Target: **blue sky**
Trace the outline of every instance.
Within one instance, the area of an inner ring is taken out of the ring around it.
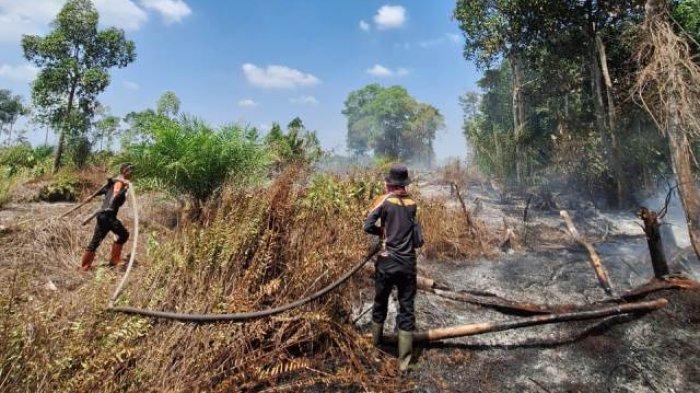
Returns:
[[[461,131],[461,111],[456,98],[465,91],[474,90],[479,74],[473,65],[462,58],[462,37],[451,15],[455,0],[409,1],[374,1],[268,0],[264,1],[162,0],[95,0],[104,24],[125,28],[128,37],[136,42],[138,59],[126,68],[112,71],[112,84],[100,98],[116,116],[153,106],[163,90],[174,90],[180,98],[184,112],[202,117],[213,124],[239,122],[268,127],[274,120],[284,124],[298,114],[309,128],[317,130],[324,146],[340,153],[345,151],[346,119],[341,113],[343,102],[349,92],[374,81],[386,85],[401,84],[418,100],[436,106],[445,116],[446,126],[434,144],[439,157],[464,156],[466,147]],[[0,88],[8,88],[28,98],[30,80],[35,71],[22,58],[18,41],[20,33],[46,33],[50,21],[62,4],[62,0],[0,0]],[[29,132],[31,141],[43,140],[43,132]]]

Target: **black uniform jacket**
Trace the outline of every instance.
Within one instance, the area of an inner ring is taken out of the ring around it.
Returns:
[[[407,194],[387,194],[377,199],[364,222],[364,231],[370,234],[383,237],[384,247],[382,254],[386,258],[381,258],[377,267],[388,272],[402,271],[414,273],[416,268],[416,252],[412,240],[413,224],[417,210],[416,202]]]

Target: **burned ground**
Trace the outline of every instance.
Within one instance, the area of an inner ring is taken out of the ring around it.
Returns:
[[[452,391],[604,392],[691,392],[700,390],[700,320],[700,292],[660,291],[647,298],[666,297],[670,302],[666,308],[646,315],[617,316],[598,321],[585,321],[532,327],[451,340],[434,344],[422,351],[415,376],[418,391],[431,392]],[[605,300],[609,298],[599,286],[585,250],[571,240],[557,211],[533,211],[530,217],[528,242],[516,251],[502,254],[495,258],[466,261],[422,261],[420,268],[424,275],[450,284],[456,290],[489,292],[510,299],[545,304],[582,304]],[[572,211],[577,227],[595,244],[616,290],[621,292],[643,284],[654,276],[644,235],[631,212],[602,213],[589,209]],[[518,318],[495,311],[449,300],[420,291],[417,300],[418,329]],[[481,194],[483,219],[496,223],[503,220],[517,224],[523,208],[523,201],[502,205]],[[695,276],[700,268],[692,251],[668,247],[672,271]]]
[[[385,385],[370,379],[353,382],[351,373],[346,380],[322,380],[303,387],[327,391],[366,389],[389,391],[398,387],[425,392],[459,391],[642,392],[689,392],[699,390],[700,293],[687,291],[661,291],[647,298],[666,297],[670,302],[666,308],[644,315],[608,317],[602,321],[589,321],[532,327],[457,339],[427,346],[420,351],[417,366],[407,380],[398,379],[388,370],[392,363],[391,348],[384,348],[389,354],[376,353],[367,345],[349,345],[332,350],[340,367],[344,367],[344,350],[362,351],[367,373],[384,373]],[[157,335],[173,338],[196,333],[201,340],[192,343],[196,348],[209,342],[236,347],[219,336],[223,330],[235,337],[246,329],[209,327],[194,329],[162,322],[142,326],[145,320],[107,315],[101,310],[119,271],[99,270],[95,276],[81,276],[73,270],[78,253],[90,230],[70,220],[64,228],[52,219],[69,205],[22,202],[0,211],[0,222],[5,228],[2,234],[0,274],[4,283],[20,279],[25,292],[12,294],[16,305],[28,313],[52,305],[56,311],[53,320],[66,320],[55,326],[93,320],[95,332],[110,331],[112,325],[132,328],[136,338]],[[452,260],[440,259],[419,261],[420,272],[458,290],[490,292],[505,298],[551,304],[564,303],[584,304],[608,299],[596,280],[584,249],[572,242],[556,210],[531,210],[525,237],[522,219],[524,198],[513,198],[506,203],[479,188],[469,190],[469,208],[497,238],[502,232],[504,222],[515,230],[514,250],[496,250],[479,257]],[[643,284],[653,275],[645,240],[631,212],[604,213],[586,207],[570,210],[579,230],[595,244],[618,292]],[[502,321],[519,317],[419,292],[417,303],[418,329],[486,321]],[[148,263],[147,244],[161,242],[174,234],[167,229],[176,205],[153,196],[142,197],[144,234],[138,263]],[[159,354],[126,346],[125,360],[102,359],[106,372],[117,381],[139,364],[138,355],[155,362]],[[358,279],[343,297],[353,299],[355,316],[369,307],[372,290],[369,278]],[[698,273],[698,262],[686,251],[671,250],[672,270],[690,275]],[[213,379],[197,380],[193,374],[182,374],[188,378],[169,386],[178,391],[187,386],[207,386],[212,390],[231,388],[230,381]],[[41,318],[27,320],[21,334],[26,344],[47,345],[42,339],[51,334],[41,330]],[[302,359],[296,363],[286,360],[290,371],[270,380],[293,391],[300,367],[308,367],[312,359]],[[88,386],[79,363],[60,368],[73,375],[72,380],[33,386]],[[328,315],[311,304],[300,321],[312,327]],[[274,326],[292,326],[285,316],[268,324],[252,323],[250,330],[273,333]],[[457,203],[442,189],[432,196],[446,201],[454,220],[462,220]],[[159,351],[173,351],[169,359],[179,364],[185,355],[172,346]],[[369,321],[367,313],[355,323],[359,333],[364,333]],[[139,385],[109,383],[109,390],[129,390]],[[392,330],[396,302],[391,302],[387,330]],[[323,310],[333,306],[338,299],[317,306]],[[430,198],[431,189],[425,185],[421,197]],[[183,372],[191,373],[200,367],[194,364]],[[81,296],[89,296],[89,302],[80,306]],[[25,257],[21,266],[15,257],[18,253]],[[262,385],[247,385],[250,390],[261,390]],[[136,277],[133,287],[138,288],[142,280]],[[481,201],[478,210],[473,202],[476,197]],[[135,273],[148,272],[137,266]],[[243,367],[233,362],[232,370]]]

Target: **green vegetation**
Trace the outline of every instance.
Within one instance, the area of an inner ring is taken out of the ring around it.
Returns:
[[[121,159],[135,163],[138,178],[152,178],[160,180],[172,192],[185,194],[200,203],[204,202],[227,180],[240,181],[244,183],[248,179],[261,173],[268,161],[267,153],[264,149],[255,129],[240,127],[235,125],[214,129],[200,120],[184,117],[179,121],[156,115],[148,119],[144,119],[148,125],[148,132],[144,141],[128,145]]]
[[[180,100],[176,93],[172,91],[167,91],[162,94],[157,103],[157,114],[168,117],[174,117],[178,115],[180,110]]]
[[[278,170],[290,163],[305,164],[310,164],[319,160],[323,155],[323,151],[315,131],[310,131],[306,129],[301,119],[296,116],[287,126],[287,134],[284,133],[278,123],[274,123],[269,132],[264,139],[266,145],[271,155],[271,159]]]
[[[513,185],[544,185],[571,184],[583,186],[592,192],[601,190],[612,205],[628,204],[636,191],[654,188],[655,183],[669,172],[669,159],[664,140],[650,116],[634,101],[628,99],[637,65],[629,60],[634,57],[635,45],[634,34],[644,16],[641,2],[619,1],[608,2],[550,1],[543,7],[538,2],[482,1],[462,0],[457,2],[454,15],[465,35],[464,55],[485,70],[479,85],[484,93],[475,97],[473,93],[462,98],[465,115],[464,133],[474,150],[476,162],[483,171]],[[686,10],[693,8],[686,2],[682,2]],[[632,177],[628,173],[641,174]]]
[[[123,30],[115,28],[98,29],[99,15],[91,1],[87,0],[68,0],[60,11],[53,24],[54,30],[45,36],[25,35],[22,40],[22,46],[25,58],[41,69],[32,86],[32,99],[39,112],[39,116],[43,121],[59,131],[59,139],[54,162],[54,173],[60,167],[66,139],[75,162],[80,166],[86,162],[86,156],[89,152],[89,143],[86,137],[98,103],[97,96],[106,89],[110,82],[108,70],[113,67],[125,67],[135,60],[135,44],[125,38]]]
[[[370,84],[359,90],[351,92],[345,102],[343,113],[348,119],[347,141],[348,149],[358,156],[363,156],[371,151],[376,156],[383,156],[395,159],[432,163],[434,158],[433,143],[437,131],[443,127],[444,119],[437,109],[427,104],[421,103],[410,96],[405,88],[398,86],[385,88],[377,84]]]
[[[22,102],[22,97],[18,95],[13,95],[10,90],[4,89],[0,89],[0,136],[3,132],[7,134],[6,144],[12,144],[12,134],[14,125],[19,118],[20,117],[29,114],[29,108],[25,107]]]

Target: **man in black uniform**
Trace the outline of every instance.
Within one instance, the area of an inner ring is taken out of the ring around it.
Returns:
[[[117,239],[112,246],[109,266],[117,266],[121,260],[121,254],[123,246],[129,238],[129,233],[117,216],[119,209],[125,202],[130,180],[133,173],[133,166],[129,163],[123,163],[120,167],[120,174],[115,178],[110,178],[102,188],[96,195],[105,195],[101,209],[96,217],[96,224],[92,238],[82,258],[81,266],[84,271],[90,270],[95,257],[95,253],[99,245],[110,231],[117,235]]]
[[[372,317],[372,330],[374,345],[380,343],[387,312],[388,300],[393,287],[397,287],[399,306],[399,310],[396,319],[398,329],[399,371],[405,371],[410,363],[412,352],[412,333],[415,328],[414,301],[417,288],[416,281],[416,247],[422,247],[422,240],[416,219],[417,205],[405,190],[410,181],[406,165],[394,164],[385,179],[387,193],[376,201],[364,223],[364,232],[382,237],[383,249],[375,263],[375,294]]]

